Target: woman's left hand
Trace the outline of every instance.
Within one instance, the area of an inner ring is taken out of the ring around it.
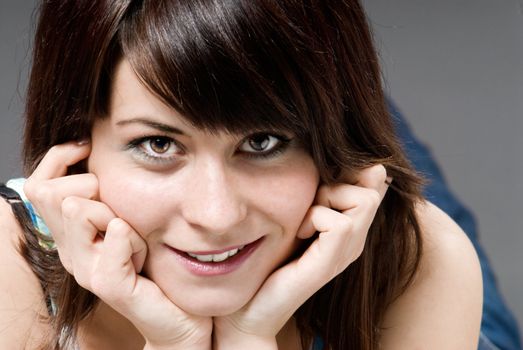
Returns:
[[[368,231],[390,182],[382,165],[377,165],[362,170],[349,184],[322,185],[318,190],[314,204],[307,213],[296,236],[302,239],[311,238],[315,232],[319,232],[318,236],[300,257],[278,269],[269,276],[255,296],[243,308],[231,315],[214,318],[214,349],[242,349],[246,348],[267,349],[277,349],[276,335],[302,304],[317,291],[346,268],[362,254]]]

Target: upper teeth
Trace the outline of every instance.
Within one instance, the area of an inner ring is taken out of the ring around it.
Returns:
[[[215,254],[201,255],[190,253],[186,253],[190,256],[200,261],[205,262],[220,262],[226,260],[226,259],[235,255],[242,249],[245,247],[243,246],[224,252],[220,254]]]

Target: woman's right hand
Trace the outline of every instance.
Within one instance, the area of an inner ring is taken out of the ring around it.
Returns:
[[[56,244],[60,259],[64,267],[82,287],[89,290],[110,306],[132,322],[146,339],[146,349],[211,349],[212,318],[197,317],[187,314],[170,301],[154,282],[140,275],[147,253],[147,245],[140,235],[125,221],[117,217],[109,207],[98,200],[98,181],[95,175],[88,173],[67,176],[67,168],[88,157],[90,150],[90,143],[77,143],[71,142],[52,147],[26,182],[24,189],[27,197],[48,226]]]

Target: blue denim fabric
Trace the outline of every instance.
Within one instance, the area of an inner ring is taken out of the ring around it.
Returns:
[[[479,341],[478,346],[478,350],[500,350],[497,346],[490,341],[483,333],[480,333]],[[321,339],[319,338],[315,338],[312,346],[310,350],[323,350],[323,343]]]
[[[404,119],[402,115],[392,101],[389,101],[389,109],[396,124],[396,130],[407,154],[414,167],[430,181],[424,190],[425,197],[443,210],[456,221],[469,237],[473,244],[479,257],[482,270],[484,294],[483,316],[481,326],[482,337],[478,349],[497,349],[492,347],[486,347],[489,342],[501,350],[521,350],[521,340],[516,320],[506,305],[497,287],[496,280],[488,259],[478,239],[476,223],[472,214],[454,195],[447,186],[444,178],[429,149],[415,138]]]
[[[317,337],[318,338],[315,338],[312,345],[311,350],[323,350],[323,340],[322,342],[321,338]]]

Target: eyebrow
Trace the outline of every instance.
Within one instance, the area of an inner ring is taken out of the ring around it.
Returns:
[[[174,127],[170,125],[154,121],[147,118],[141,117],[135,118],[122,120],[117,122],[116,125],[121,126],[132,124],[141,124],[155,129],[162,132],[169,133],[173,134],[186,135],[181,129]]]

